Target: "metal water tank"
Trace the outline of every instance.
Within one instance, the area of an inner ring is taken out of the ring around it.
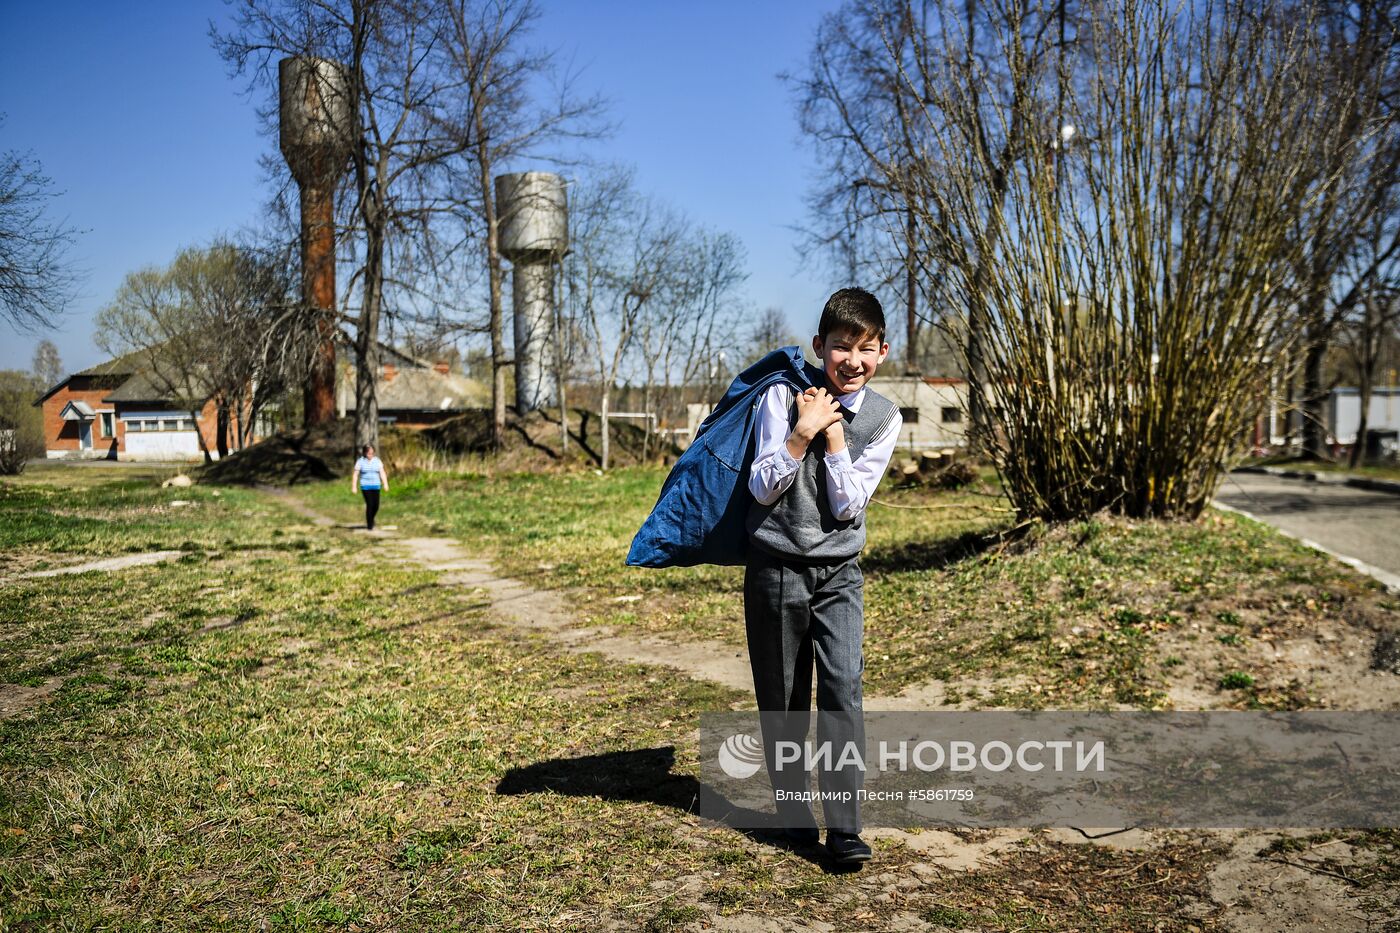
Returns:
[[[568,248],[568,226],[566,189],[564,179],[556,174],[543,172],[524,172],[497,176],[495,181],[497,210],[499,219],[498,241],[501,254],[513,263],[536,261],[564,255]]]
[[[556,403],[554,336],[554,264],[568,252],[567,198],[565,182],[560,176],[542,171],[499,175],[495,180],[499,250],[513,264],[512,295],[515,353],[516,409],[521,414]]]
[[[354,122],[349,75],[344,66],[332,60],[305,56],[292,56],[280,60],[279,67],[279,146],[299,184],[315,183],[339,173],[350,153],[354,134]]]

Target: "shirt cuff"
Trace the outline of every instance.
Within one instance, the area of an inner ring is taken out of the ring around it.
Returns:
[[[826,465],[830,468],[842,473],[849,472],[852,467],[852,462],[850,457],[848,448],[843,447],[840,451],[833,453],[827,453],[824,458]]]
[[[785,440],[777,449],[774,473],[776,479],[781,479],[796,471],[799,465],[798,461],[791,455]]]

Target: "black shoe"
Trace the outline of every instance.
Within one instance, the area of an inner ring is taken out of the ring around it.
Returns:
[[[784,829],[784,836],[790,843],[796,846],[814,846],[820,841],[820,833],[817,827],[813,826],[809,827],[801,827],[789,827]]]
[[[858,834],[832,830],[828,831],[826,845],[829,853],[834,861],[843,864],[859,863],[871,860],[872,852],[870,846],[863,841]]]

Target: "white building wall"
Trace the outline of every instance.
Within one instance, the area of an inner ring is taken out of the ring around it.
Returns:
[[[1332,391],[1333,416],[1332,421],[1332,432],[1336,441],[1343,444],[1351,444],[1357,442],[1357,434],[1360,424],[1360,393],[1356,388],[1342,387]],[[1400,387],[1377,387],[1372,390],[1369,409],[1368,428],[1375,430],[1400,429]]]
[[[190,416],[186,413],[165,410],[161,411],[139,411],[121,412],[120,419],[125,425],[123,450],[120,460],[182,460],[202,458],[197,432],[192,430],[131,431],[131,422],[175,419],[188,420]]]
[[[966,445],[967,415],[967,392],[965,383],[930,383],[919,377],[883,377],[877,375],[870,387],[900,407],[905,417],[896,451],[916,452],[928,449],[956,448]]]

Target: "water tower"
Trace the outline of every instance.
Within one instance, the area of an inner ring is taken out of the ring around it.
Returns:
[[[300,189],[303,302],[322,311],[317,323],[317,347],[304,392],[304,425],[309,427],[335,418],[335,328],[331,315],[336,303],[335,276],[334,193],[354,141],[354,113],[351,103],[351,85],[345,67],[334,61],[307,56],[291,56],[279,62],[280,148]]]
[[[501,255],[513,264],[512,288],[515,343],[516,408],[520,414],[556,403],[553,360],[554,266],[568,251],[567,203],[564,179],[552,173],[528,172],[500,175],[495,180],[496,201],[499,219],[498,242]]]

